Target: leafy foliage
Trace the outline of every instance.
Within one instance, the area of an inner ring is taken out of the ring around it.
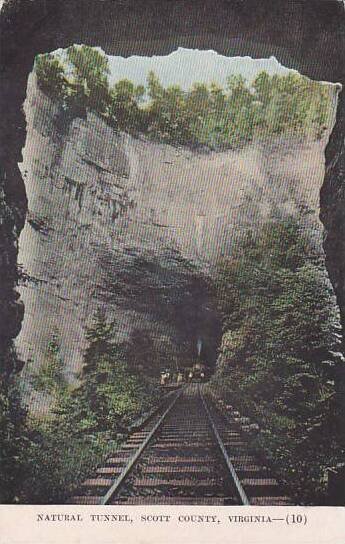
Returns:
[[[124,79],[126,80],[121,80],[114,84],[110,91],[110,105],[108,110],[108,114],[111,124],[120,130],[129,131],[136,131],[145,130],[147,121],[146,122],[145,113],[140,107],[140,103],[145,93],[145,88],[139,85],[135,86],[131,81]]]
[[[287,75],[270,75],[263,71],[259,74],[251,85],[240,75],[228,77],[226,89],[214,84],[195,83],[187,92],[177,85],[163,86],[153,71],[148,74],[147,87],[134,85],[130,80],[120,80],[110,87],[108,82],[109,70],[107,57],[99,50],[86,46],[73,46],[68,49],[65,61],[51,55],[39,56],[36,62],[36,71],[39,87],[53,98],[61,98],[66,109],[71,109],[74,115],[80,115],[88,109],[95,111],[114,127],[124,131],[146,134],[153,139],[177,145],[202,146],[216,150],[241,147],[255,138],[287,133],[287,132],[319,139],[330,124],[331,102],[328,87],[292,72]]]
[[[18,484],[24,476],[28,465],[27,461],[26,452],[30,442],[30,434],[27,427],[26,416],[26,411],[22,408],[17,388],[14,384],[6,385],[1,382],[0,403],[0,442],[1,446],[0,451],[0,503],[11,503],[17,500]]]
[[[55,396],[54,406],[51,414],[43,419],[31,418],[31,443],[26,453],[27,461],[26,476],[20,491],[20,500],[24,502],[47,503],[63,502],[70,496],[77,485],[83,480],[102,457],[116,448],[127,433],[131,424],[143,413],[149,410],[159,399],[159,395],[151,383],[142,375],[136,374],[126,363],[124,346],[114,343],[114,324],[107,322],[103,312],[97,311],[92,325],[87,330],[88,346],[85,353],[85,363],[81,376],[81,382],[77,387],[69,388],[61,381],[49,372],[45,371],[38,382],[41,387],[46,386]],[[48,351],[48,359],[53,350],[54,357],[58,356],[57,343],[53,340]]]
[[[72,46],[67,49],[67,59],[71,68],[69,92],[69,99],[68,104],[73,106],[76,110],[79,108],[88,108],[103,114],[105,113],[109,104],[109,89],[107,77],[109,73],[108,61],[107,57],[96,49],[88,46]]]
[[[48,346],[46,359],[44,363],[33,377],[32,384],[35,390],[39,392],[43,392],[49,394],[53,394],[58,391],[66,385],[65,379],[63,375],[63,361],[59,353],[59,346],[57,337],[54,335]]]
[[[31,439],[30,446],[26,452],[26,471],[19,492],[19,500],[24,503],[49,504],[63,503],[72,495],[78,484],[85,479],[90,472],[104,456],[117,447],[118,442],[104,433],[99,432],[91,433],[84,429],[85,419],[78,420],[81,408],[79,403],[74,402],[71,397],[61,398],[55,414],[45,420],[35,419],[31,421]],[[73,409],[77,410],[73,416]]]
[[[36,58],[35,69],[38,86],[42,91],[53,99],[63,100],[67,95],[68,83],[65,72],[64,66],[61,61],[52,54],[43,54],[45,55],[40,55]]]
[[[108,324],[102,312],[97,312],[92,326],[87,331],[87,337],[89,341],[89,345],[85,355],[85,365],[83,369],[83,381],[76,394],[76,398],[80,398],[88,405],[97,423],[97,428],[115,433],[120,432],[125,432],[135,417],[149,409],[157,395],[156,390],[144,374],[138,374],[138,369],[132,364],[127,363],[126,355],[128,355],[127,346],[114,343],[114,323]]]
[[[211,386],[229,402],[252,416],[264,430],[258,436],[257,441],[275,465],[280,477],[291,484],[291,492],[297,494],[299,500],[306,501],[321,500],[325,489],[324,473],[327,466],[334,465],[341,454],[340,438],[336,428],[338,406],[335,401],[335,385],[331,375],[327,369],[339,341],[336,333],[339,326],[339,316],[334,296],[322,262],[304,232],[303,217],[298,221],[292,218],[282,223],[269,222],[259,234],[247,233],[230,258],[219,265],[218,295],[223,319],[224,330],[217,370]]]

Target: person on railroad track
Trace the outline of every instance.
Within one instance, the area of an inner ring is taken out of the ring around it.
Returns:
[[[165,372],[161,372],[160,380],[160,384],[161,386],[165,386],[166,382],[166,376]]]
[[[167,370],[161,372],[160,384],[163,386],[165,386],[169,384],[171,376],[169,371]]]

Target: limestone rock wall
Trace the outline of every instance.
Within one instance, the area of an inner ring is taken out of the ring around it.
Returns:
[[[205,275],[211,275],[218,258],[231,252],[241,231],[248,228],[258,229],[267,219],[297,212],[301,206],[307,206],[316,212],[310,227],[319,246],[321,242],[321,228],[317,220],[319,193],[324,174],[324,150],[327,139],[317,142],[300,141],[295,138],[282,138],[253,144],[242,151],[198,152],[164,145],[118,133],[92,112],[85,118],[67,119],[57,105],[37,90],[31,75],[25,109],[27,124],[27,139],[20,167],[25,181],[28,199],[27,221],[19,239],[20,294],[26,309],[22,329],[16,341],[17,351],[22,359],[29,361],[28,370],[44,361],[48,344],[54,334],[59,338],[67,375],[72,379],[80,368],[85,344],[85,328],[98,306],[104,307],[109,317],[116,319],[118,339],[127,339],[135,328],[148,329],[165,353],[177,358],[180,353],[195,354],[197,337],[202,336],[206,347],[215,358],[219,322],[204,280]]]

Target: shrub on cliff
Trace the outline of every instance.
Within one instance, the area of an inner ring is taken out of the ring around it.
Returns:
[[[137,131],[145,132],[147,128],[147,117],[145,111],[139,106],[145,92],[145,88],[140,85],[136,86],[130,81],[125,79],[117,82],[110,88],[110,96],[108,112],[108,118],[111,124],[118,129],[130,132]]]
[[[67,49],[67,70],[69,74],[69,88],[68,105],[72,106],[76,109],[81,107],[95,111],[101,114],[105,114],[110,102],[110,96],[108,80],[109,71],[108,60],[104,54],[96,49],[85,45],[79,46],[75,45]]]
[[[68,81],[66,77],[64,65],[57,57],[52,54],[38,55],[35,62],[35,70],[38,87],[47,95],[55,100],[64,101],[67,95],[68,87]]]

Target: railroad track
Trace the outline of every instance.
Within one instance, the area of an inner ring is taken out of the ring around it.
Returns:
[[[138,505],[142,504],[231,505],[292,505],[291,500],[285,495],[277,481],[270,475],[269,470],[250,453],[249,443],[238,422],[233,419],[226,418],[204,394],[204,386],[197,384],[191,384],[178,392],[166,407],[140,430],[133,433],[119,451],[107,459],[105,463],[97,469],[95,475],[83,482],[78,495],[68,502],[76,504],[119,504]]]

